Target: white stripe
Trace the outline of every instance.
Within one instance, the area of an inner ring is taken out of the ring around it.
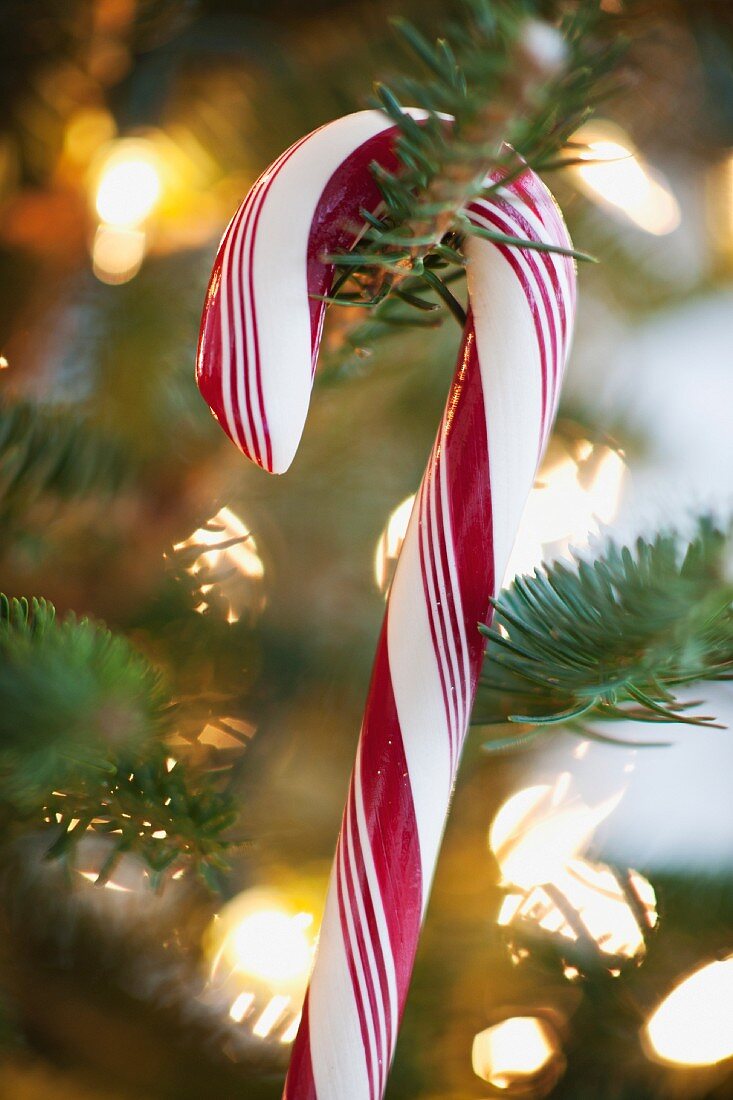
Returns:
[[[376,1083],[378,1079],[379,1069],[375,1032],[365,975],[361,959],[356,931],[351,908],[351,900],[348,888],[344,847],[344,833],[347,815],[345,813],[343,822],[341,839],[337,849],[337,856],[343,901],[343,910],[347,925],[351,950],[351,957],[356,973],[356,978],[362,1006],[362,1014],[367,1030],[367,1041],[372,1073],[372,1082]]]
[[[358,747],[354,775],[354,800],[359,838],[366,877],[373,906],[387,981],[390,1010],[391,1033],[390,1052],[393,1052],[396,1044],[398,1025],[398,1003],[395,968],[390,939],[367,826],[361,777],[361,740]]]
[[[454,732],[454,760],[456,759],[464,730],[464,713],[459,691],[460,672],[458,655],[449,613],[449,601],[441,554],[441,539],[446,537],[444,528],[450,528],[450,518],[444,518],[444,526],[439,526],[437,512],[436,463],[439,443],[437,443],[431,460],[432,472],[430,486],[429,505],[431,517],[433,557],[435,570],[439,587],[438,613],[443,624],[443,632],[447,637],[451,665],[450,670],[444,665],[445,680],[449,702],[456,715],[456,728]]]
[[[576,270],[576,261],[572,258],[565,258],[560,255],[548,253],[557,272],[566,319],[565,338],[551,413],[553,421],[559,403],[560,391],[564,370],[570,355],[574,332],[574,318],[577,287]],[[572,243],[559,207],[550,191],[544,187],[546,199],[546,211],[552,213],[560,239],[555,238],[550,230],[546,237],[551,243],[560,244],[564,247],[572,248]],[[532,209],[522,200],[513,196],[512,203],[533,227],[538,228],[538,219]],[[555,295],[551,295],[551,301],[555,304]]]
[[[236,279],[235,298],[235,332],[239,353],[236,360],[237,379],[241,382],[241,398],[238,405],[240,418],[247,438],[247,445],[250,455],[258,452],[262,461],[266,461],[264,433],[256,395],[256,361],[254,341],[254,330],[258,323],[256,304],[250,294],[246,275],[254,234],[254,228],[257,211],[266,199],[271,174],[278,169],[290,152],[291,146],[282,153],[255,182],[245,201],[246,208],[238,228],[236,249],[232,265],[232,276]],[[246,409],[246,385],[250,383],[250,402],[257,415],[259,428]],[[244,317],[244,339],[242,329],[242,317]],[[253,446],[257,437],[257,447]],[[245,231],[244,222],[248,223]]]
[[[559,241],[553,231],[548,229],[528,204],[518,196],[511,194],[508,201],[538,234],[543,241],[563,247],[572,248],[572,242],[568,234],[560,212],[555,207],[554,200],[547,190],[547,205],[558,218],[558,229],[563,231]],[[572,309],[570,304],[573,300],[573,288],[576,280],[568,275],[573,272],[574,261],[570,258],[565,258],[558,254],[545,253],[551,260],[557,272],[565,305],[567,311]],[[568,330],[573,327],[569,323]]]
[[[334,862],[321,929],[316,963],[311,979],[309,994],[309,1030],[311,1063],[318,1100],[371,1100],[365,1053],[339,916],[336,878],[338,867]]]
[[[389,1062],[384,1005],[383,1006],[381,983],[357,873],[348,804],[344,820],[344,833],[347,847],[346,856],[349,867],[362,935],[365,945],[376,1005],[377,1019],[380,1043],[377,1052],[378,1071],[375,1075],[376,1091],[380,1095],[381,1086],[384,1081]],[[365,1003],[368,1010],[371,1011],[368,997]]]
[[[454,723],[454,708],[450,690],[451,678],[448,673],[448,664],[440,622],[439,602],[434,580],[428,530],[429,494],[427,484],[429,474],[425,473],[419,494],[419,498],[422,521],[420,532],[426,584],[428,588],[428,613],[433,630],[431,640],[435,639],[434,646],[437,645],[436,659],[441,680],[441,688],[445,694],[442,698],[451,744],[458,735]],[[435,448],[429,460],[428,468],[431,482],[435,472]],[[426,594],[423,589],[423,601]]]
[[[535,475],[539,441],[541,437],[541,368],[534,321],[523,289],[508,261],[495,246],[475,236],[467,240],[469,294],[472,305],[484,400],[491,489],[494,561],[497,588],[501,584],[518,528],[522,512]]]
[[[419,557],[420,519],[419,509],[414,507],[392,585],[387,612],[387,643],[392,685],[406,759],[417,825],[422,877],[422,909],[426,907],[452,788],[450,741],[437,662],[431,636]]]
[[[468,652],[468,643],[462,603],[461,591],[457,572],[447,478],[448,456],[446,444],[445,419],[441,429],[443,437],[441,455],[441,490],[442,510],[444,518],[444,533],[446,553],[451,581],[456,616],[458,624],[463,661],[465,691],[462,697],[462,721],[457,749],[460,754],[461,743],[468,725],[470,701],[471,681]],[[458,692],[458,683],[455,688]]]
[[[540,259],[535,260],[535,267],[522,249],[517,246],[509,246],[513,256],[533,289],[544,345],[547,350],[546,404],[545,417],[543,424],[543,437],[549,430],[556,389],[561,381],[563,361],[563,353],[559,311],[556,300],[556,294],[549,281],[549,274]],[[544,287],[553,317],[555,336],[551,338],[547,307],[541,293],[537,273]],[[490,220],[472,211],[471,216],[478,224],[486,228],[496,230],[497,228]],[[521,236],[523,232],[522,227],[513,222],[503,211],[499,215],[504,222],[508,222],[511,231]]]

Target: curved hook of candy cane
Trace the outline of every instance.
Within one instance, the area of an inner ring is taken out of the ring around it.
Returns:
[[[329,293],[334,268],[322,257],[350,250],[358,236],[362,208],[374,213],[382,198],[369,166],[375,160],[390,171],[398,166],[393,144],[397,127],[379,110],[356,112],[323,126],[292,145],[260,176],[231,220],[220,245],[205,300],[197,356],[197,381],[203,396],[226,433],[249,458],[269,472],[282,473],[290,466],[304,430],[326,305],[316,297]],[[411,117],[423,119],[426,112],[410,110]]]

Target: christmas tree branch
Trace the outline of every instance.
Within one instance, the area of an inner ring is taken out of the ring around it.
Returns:
[[[230,799],[219,792],[211,778],[172,759],[165,739],[172,730],[176,711],[159,672],[125,640],[97,624],[69,615],[59,622],[52,605],[42,600],[10,600],[0,597],[0,820],[6,828],[44,829],[50,832],[49,855],[70,859],[87,830],[109,834],[113,841],[102,877],[108,876],[117,858],[125,852],[137,854],[157,876],[174,865],[192,865],[209,881],[222,866],[228,845],[223,836],[235,820]]]
[[[472,226],[464,212],[476,198],[493,195],[528,167],[539,170],[572,161],[560,156],[571,135],[610,89],[609,79],[622,48],[617,39],[609,45],[605,25],[610,19],[594,0],[586,0],[554,25],[540,17],[548,6],[537,3],[491,3],[487,0],[464,0],[465,19],[451,27],[448,37],[432,44],[407,22],[397,21],[397,29],[425,72],[423,79],[403,78],[392,86],[377,85],[374,105],[385,111],[399,131],[396,147],[399,168],[393,173],[375,164],[371,166],[383,196],[383,210],[378,218],[363,211],[367,225],[357,248],[350,254],[332,257],[338,267],[330,302],[377,307],[388,317],[385,305],[395,296],[420,310],[433,310],[442,304],[461,321],[462,309],[446,285],[462,273],[465,262],[461,247],[467,235],[478,234],[507,244],[507,238]],[[423,110],[427,117],[420,124],[404,111],[403,102]],[[437,292],[437,302],[421,298],[426,288]],[[534,247],[551,248],[512,238],[511,243]],[[591,259],[586,254],[569,251],[577,259]]]
[[[53,494],[62,498],[80,497],[96,492],[111,493],[120,487],[127,473],[126,462],[121,448],[87,424],[79,416],[64,409],[49,409],[21,401],[0,401],[0,523],[6,525],[44,494]]]
[[[495,614],[491,627],[479,627],[490,641],[474,717],[476,724],[492,724],[505,721],[532,726],[534,731],[489,744],[500,748],[538,735],[543,729],[562,724],[593,738],[611,739],[587,727],[590,719],[623,719],[656,723],[674,722],[710,726],[714,719],[690,715],[693,703],[680,701],[676,689],[692,683],[733,678],[733,583],[728,572],[732,530],[722,531],[711,519],[700,519],[694,537],[686,544],[676,533],[661,533],[651,541],[639,539],[632,549],[610,542],[592,563],[579,558],[574,567],[560,562],[536,570],[533,576],[518,577],[494,602]]]

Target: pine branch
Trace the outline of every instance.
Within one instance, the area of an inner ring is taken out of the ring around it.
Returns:
[[[126,465],[121,449],[100,433],[88,425],[78,416],[63,409],[53,410],[22,402],[0,401],[0,523],[5,525],[27,510],[43,494],[52,494],[65,499],[85,496],[95,492],[111,493],[121,485],[126,475]]]
[[[462,243],[468,234],[482,234],[463,214],[472,200],[493,194],[526,168],[554,167],[570,136],[610,91],[610,78],[623,48],[618,39],[609,43],[606,25],[612,21],[594,0],[586,0],[554,27],[541,17],[548,5],[537,2],[464,0],[465,18],[450,28],[448,37],[432,44],[411,25],[399,20],[396,25],[412,56],[421,63],[423,79],[403,78],[390,87],[377,85],[374,105],[385,111],[399,131],[396,147],[399,168],[393,173],[373,164],[373,171],[382,193],[384,212],[380,218],[365,215],[367,226],[357,249],[347,255],[334,257],[338,267],[331,299],[342,304],[383,308],[395,296],[411,302],[401,291],[410,280],[409,296],[420,298],[427,285],[460,321],[460,310],[444,285],[463,273]],[[403,102],[427,111],[428,117],[421,125],[404,112]]]
[[[174,863],[193,863],[202,874],[210,877],[221,865],[228,845],[222,836],[235,819],[229,799],[218,793],[211,776],[190,773],[183,762],[171,769],[165,738],[171,731],[176,711],[159,673],[131,644],[97,624],[69,615],[59,622],[52,605],[43,600],[11,600],[0,596],[0,823],[6,832],[14,828],[47,828],[55,834],[49,854],[69,858],[87,829],[113,834],[117,839],[105,874],[123,852],[136,852],[158,874]]]
[[[579,558],[574,567],[559,562],[536,570],[533,576],[518,577],[494,602],[495,614],[492,626],[480,628],[490,641],[473,721],[481,725],[507,721],[542,728],[561,724],[598,739],[613,739],[587,727],[591,718],[712,725],[713,718],[690,715],[691,702],[681,702],[675,691],[688,684],[733,678],[733,584],[728,571],[733,529],[723,532],[710,519],[702,518],[691,541],[685,545],[676,533],[660,533],[651,543],[640,538],[632,549],[610,542],[592,564]],[[495,743],[502,748],[515,742],[510,738]]]

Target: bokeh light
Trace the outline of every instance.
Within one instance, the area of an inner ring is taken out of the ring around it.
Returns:
[[[542,935],[558,936],[576,946],[587,955],[589,949],[615,960],[640,960],[645,954],[647,933],[657,924],[656,895],[650,883],[635,870],[622,871],[583,858],[597,827],[611,815],[624,793],[620,791],[593,807],[572,793],[569,774],[564,772],[553,785],[539,785],[521,790],[507,800],[496,815],[489,834],[489,843],[500,868],[506,892],[496,923],[532,940]]]
[[[246,1025],[254,1036],[260,1039],[272,1038],[283,1045],[293,1041],[315,952],[317,925],[313,912],[302,909],[279,893],[254,889],[238,895],[216,915],[205,936],[205,950],[210,962],[210,983],[213,988],[223,991],[229,1017],[234,1023]]]
[[[547,1020],[528,1015],[510,1017],[482,1031],[475,1036],[472,1049],[472,1069],[477,1076],[495,1089],[510,1095],[530,1091],[534,1097],[544,1095],[557,1079],[564,1065],[564,1061],[557,1035]],[[552,1071],[543,1090],[540,1081],[551,1067]]]
[[[733,955],[723,960],[712,962],[702,967],[679,983],[654,1011],[645,1028],[644,1037],[648,1053],[655,1059],[680,1066],[711,1066],[733,1057]]]
[[[566,439],[559,435],[552,438],[524,510],[519,530],[505,574],[505,585],[518,575],[532,572],[544,560],[569,555],[570,548],[581,549],[616,517],[627,478],[627,469],[623,454],[608,444],[582,439]]]
[[[109,225],[131,228],[139,226],[149,217],[160,198],[162,189],[161,170],[154,146],[146,139],[123,139],[113,143],[105,157],[99,172],[96,188],[95,207],[101,221]]]
[[[391,513],[378,542],[375,553],[374,566],[375,579],[380,592],[386,595],[392,580],[401,549],[403,544],[415,499],[414,493],[400,503]]]
[[[681,215],[678,202],[662,174],[649,166],[635,149],[631,140],[617,125],[601,120],[595,120],[580,128],[573,136],[573,140],[584,144],[588,150],[579,155],[589,163],[576,165],[573,171],[578,186],[591,198],[614,214],[627,219],[639,228],[653,235],[662,235],[672,232],[680,225]]]
[[[264,581],[264,565],[258,551],[257,544],[247,524],[229,507],[224,506],[205,525],[195,530],[187,539],[175,544],[174,551],[179,555],[185,553],[190,561],[186,571],[197,580],[202,599],[196,610],[204,614],[215,593],[226,602],[228,622],[237,622],[245,612],[252,614],[260,611],[265,604]]]

